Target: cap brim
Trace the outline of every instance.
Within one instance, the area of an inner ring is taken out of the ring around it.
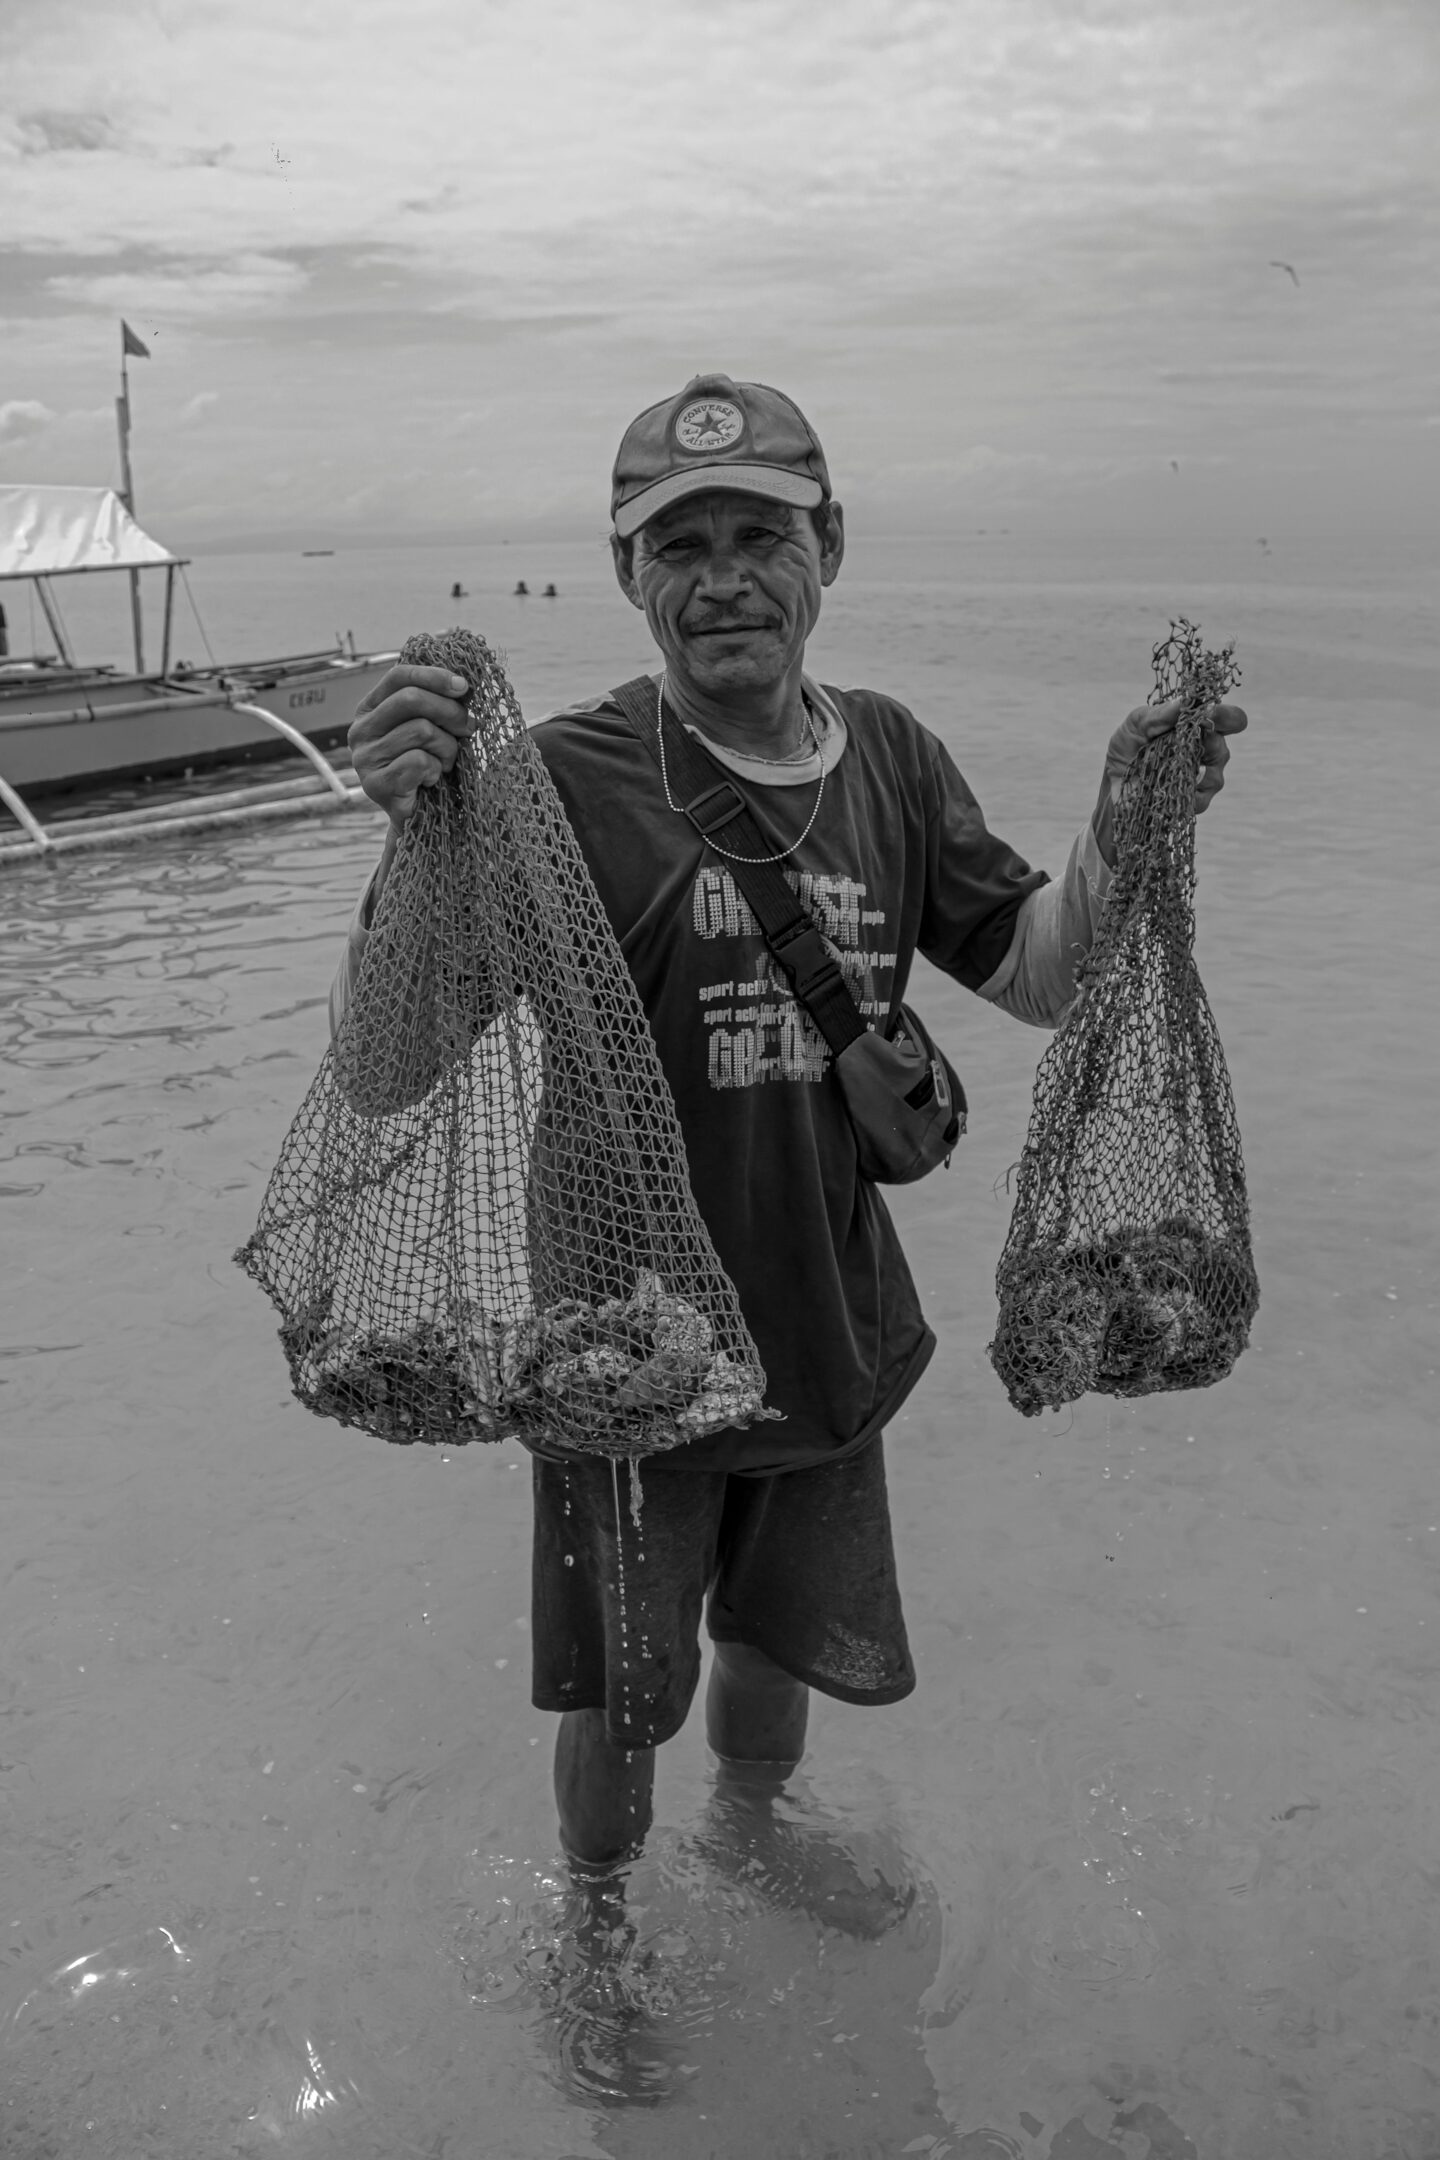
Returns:
[[[766,465],[727,463],[723,465],[699,465],[665,477],[620,506],[614,513],[614,530],[619,538],[626,540],[657,514],[684,498],[700,492],[725,491],[748,493],[807,510],[817,507],[825,495],[818,479]]]

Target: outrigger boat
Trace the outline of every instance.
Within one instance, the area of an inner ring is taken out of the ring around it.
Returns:
[[[54,653],[0,657],[0,798],[20,830],[0,828],[0,863],[73,848],[364,803],[363,794],[324,752],[342,741],[357,703],[396,655],[355,653],[353,646],[205,667],[170,665],[176,578],[187,565],[139,527],[120,495],[107,488],[0,485],[0,601],[10,581],[28,581],[47,623]],[[131,576],[135,669],[79,662],[72,650],[52,581],[72,576],[121,573]],[[77,814],[77,797],[123,782],[192,774],[245,761],[284,758],[292,765],[298,752],[310,769],[190,800],[177,795],[106,814]],[[138,583],[143,573],[164,574],[164,599],[159,668],[146,670]]]

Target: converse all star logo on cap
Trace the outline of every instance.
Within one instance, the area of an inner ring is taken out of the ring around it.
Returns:
[[[625,430],[612,475],[611,509],[616,536],[627,540],[655,515],[691,494],[717,489],[748,493],[808,510],[830,499],[831,487],[823,451],[807,420],[791,399],[769,386],[712,374],[695,377],[679,394],[647,409]]]
[[[688,405],[677,415],[674,424],[675,437],[681,448],[692,453],[726,449],[737,440],[744,428],[744,417],[737,405],[724,400],[701,400]]]

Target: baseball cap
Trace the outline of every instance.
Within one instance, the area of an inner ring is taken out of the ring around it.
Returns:
[[[657,513],[691,494],[719,488],[752,493],[806,510],[830,498],[831,488],[824,454],[812,428],[792,400],[765,384],[736,382],[722,373],[695,376],[682,392],[645,410],[631,423],[623,436],[612,475],[611,511],[616,536],[626,540]]]

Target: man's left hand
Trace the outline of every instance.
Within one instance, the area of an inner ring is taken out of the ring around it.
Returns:
[[[1157,737],[1173,729],[1183,707],[1178,699],[1156,706],[1142,706],[1133,710],[1110,739],[1105,760],[1105,777],[1111,802],[1117,799],[1127,773],[1135,758]],[[1197,779],[1194,806],[1197,815],[1203,812],[1224,785],[1224,768],[1232,754],[1225,738],[1244,730],[1248,723],[1247,712],[1235,705],[1215,704],[1206,715],[1202,766]]]

